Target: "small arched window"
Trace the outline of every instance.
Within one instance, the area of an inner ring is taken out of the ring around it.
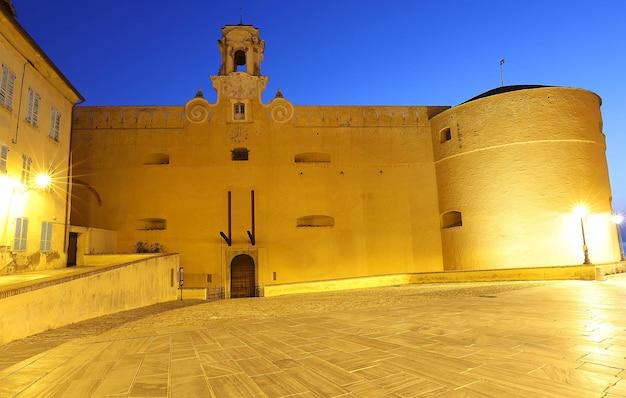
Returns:
[[[451,131],[449,127],[442,129],[439,134],[440,142],[441,143],[451,140]]]
[[[335,225],[335,221],[334,217],[329,216],[325,215],[309,215],[297,218],[296,223],[296,227],[332,227]]]
[[[136,227],[137,230],[166,230],[167,226],[167,220],[160,218],[145,218],[137,220]]]
[[[299,163],[330,163],[330,153],[312,152],[307,153],[299,153],[294,156],[294,162]]]
[[[441,222],[442,228],[449,228],[458,227],[462,226],[462,217],[461,212],[455,211],[449,211],[441,215]]]
[[[170,160],[169,159],[169,155],[164,153],[149,153],[143,156],[143,164],[146,165],[164,165],[169,164]]]

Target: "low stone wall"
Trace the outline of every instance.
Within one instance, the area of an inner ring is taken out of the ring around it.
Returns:
[[[179,254],[169,254],[167,255],[119,255],[85,256],[87,264],[97,264],[101,266],[94,267],[75,267],[70,274],[56,278],[49,278],[35,281],[5,292],[0,300],[0,344],[2,344],[48,330],[96,317],[166,301],[176,300],[178,296],[177,270],[179,265]]]
[[[264,289],[264,296],[268,297],[289,294],[331,291],[421,283],[451,283],[474,282],[507,281],[552,280],[604,280],[606,275],[617,273],[626,272],[626,262],[613,263],[597,265],[582,265],[555,267],[520,268],[470,271],[455,271],[424,273],[412,273],[375,276],[284,284],[265,284]]]

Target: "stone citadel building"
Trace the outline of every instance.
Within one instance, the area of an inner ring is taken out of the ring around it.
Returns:
[[[620,260],[615,228],[611,221],[611,198],[599,97],[583,89],[543,86],[512,86],[495,89],[457,106],[294,106],[280,91],[267,105],[260,99],[269,78],[260,74],[265,44],[255,26],[226,25],[218,42],[222,62],[217,76],[210,77],[218,96],[215,103],[208,102],[200,92],[183,106],[105,107],[76,107],[72,123],[73,186],[70,242],[77,256],[98,251],[105,240],[120,252],[131,252],[138,242],[159,243],[172,252],[178,252],[190,284],[210,283],[224,287],[227,298],[256,295],[259,287],[367,277],[433,272],[574,265],[584,263],[581,221],[585,230],[586,247],[591,263],[606,263]],[[585,215],[575,214],[572,209],[584,203],[589,212]]]

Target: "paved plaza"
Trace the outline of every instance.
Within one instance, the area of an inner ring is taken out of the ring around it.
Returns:
[[[427,397],[626,397],[626,275],[620,274],[598,281],[513,282],[415,285],[261,298],[234,299],[210,302],[186,300],[161,304],[82,322],[0,346],[0,397]]]

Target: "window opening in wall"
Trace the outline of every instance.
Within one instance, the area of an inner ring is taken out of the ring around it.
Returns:
[[[233,161],[247,161],[248,159],[248,152],[249,152],[247,148],[234,148],[231,153],[231,157]]]
[[[136,227],[137,230],[167,230],[167,220],[160,218],[145,218],[137,220]]]
[[[238,72],[245,72],[246,70],[245,66],[246,64],[246,55],[244,51],[240,50],[239,50],[235,52],[234,57],[234,61],[237,73]],[[238,68],[243,65],[243,68]]]
[[[0,78],[0,106],[4,107],[10,111],[13,109],[12,105],[14,88],[16,75],[13,71],[3,64],[1,73]]]
[[[16,251],[26,251],[27,242],[28,222],[27,218],[18,217],[16,220],[16,224],[14,241],[13,250]]]
[[[330,153],[312,152],[307,153],[299,153],[294,156],[294,162],[299,163],[330,163]]]
[[[451,131],[449,127],[440,131],[440,143],[443,143],[447,141],[451,140]]]
[[[8,146],[3,144],[0,149],[0,172],[2,173],[6,173],[7,171],[7,164],[9,148]]]
[[[145,155],[144,156],[143,161],[143,165],[165,165],[170,163],[169,155],[164,153],[149,153]]]
[[[329,216],[325,215],[309,215],[297,218],[296,223],[296,227],[332,227],[335,225],[335,221],[334,217]]]
[[[450,211],[443,214],[442,213],[441,220],[442,228],[449,228],[458,227],[462,226],[462,217],[461,212],[455,211]]]
[[[30,173],[32,161],[32,160],[33,159],[26,155],[23,155],[22,171],[21,178],[20,182],[25,185],[27,185],[30,181]]]
[[[60,124],[61,114],[59,111],[52,107],[51,112],[51,118],[50,125],[49,138],[53,139],[55,141],[59,142],[59,138]]]
[[[241,103],[237,103],[235,104],[234,105],[234,119],[237,120],[245,120],[245,104]]]
[[[42,224],[40,243],[40,251],[45,252],[51,252],[51,246],[52,226],[53,226],[52,222],[43,221]]]
[[[36,127],[38,126],[38,114],[40,98],[40,95],[31,88],[29,88],[27,107],[26,120],[27,122]]]

